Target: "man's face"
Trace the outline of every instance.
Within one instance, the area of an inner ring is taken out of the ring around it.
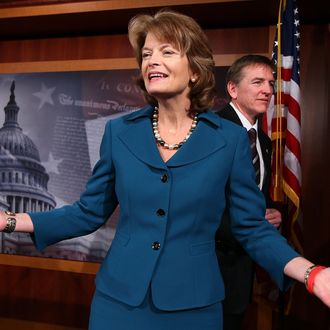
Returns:
[[[268,108],[271,97],[273,93],[274,83],[275,82],[271,68],[265,65],[258,64],[254,65],[250,65],[242,69],[242,79],[237,85],[232,82],[228,82],[227,87],[229,93],[232,99],[232,101],[243,114],[248,118],[251,123],[254,123],[258,115],[266,112]]]

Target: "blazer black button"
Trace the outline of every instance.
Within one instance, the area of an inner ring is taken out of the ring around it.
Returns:
[[[152,249],[155,250],[159,250],[161,246],[159,242],[157,241],[156,241],[152,243]]]
[[[165,216],[166,212],[162,209],[158,209],[156,213],[157,215],[162,217]]]
[[[161,176],[161,180],[164,184],[165,183],[168,181],[168,176],[169,175],[165,174]]]

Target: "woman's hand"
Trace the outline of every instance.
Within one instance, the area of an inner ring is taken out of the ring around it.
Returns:
[[[15,218],[16,222],[15,231],[22,232],[26,232],[30,233],[34,231],[34,229],[32,221],[30,217],[27,213],[18,213],[12,216],[11,215],[7,215],[4,211],[0,211],[0,231],[2,232],[6,226],[7,224],[8,218]]]
[[[314,283],[311,288],[309,288],[312,293],[321,300],[324,304],[330,308],[330,268],[326,268],[322,270],[315,274]],[[302,257],[296,257],[287,263],[284,269],[284,273],[288,276],[292,277],[292,278],[297,280],[302,283],[304,283],[307,270],[314,266],[312,262]],[[308,284],[308,278],[307,281]]]
[[[313,289],[313,291],[314,295],[318,297],[322,302],[330,308],[330,267],[321,270],[315,277]]]

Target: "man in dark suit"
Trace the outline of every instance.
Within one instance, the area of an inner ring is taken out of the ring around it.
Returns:
[[[273,92],[274,82],[272,62],[266,57],[258,55],[247,55],[236,60],[227,72],[227,91],[232,101],[217,113],[222,117],[244,127],[248,130],[254,127],[257,138],[255,143],[256,147],[256,155],[252,157],[257,159],[256,180],[266,199],[266,219],[277,228],[281,225],[281,213],[275,209],[269,195],[269,190],[271,170],[271,140],[261,129],[261,117],[267,110]],[[223,303],[224,315],[224,330],[241,330],[245,311],[250,301],[253,286],[254,270],[252,261],[232,235],[230,225],[230,219],[226,211],[216,235],[216,249],[220,266],[224,280],[226,297]]]

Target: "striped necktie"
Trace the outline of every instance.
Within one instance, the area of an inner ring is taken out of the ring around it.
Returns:
[[[252,156],[252,160],[256,175],[256,182],[259,186],[260,180],[260,160],[256,145],[257,133],[255,129],[253,128],[252,128],[248,131],[248,135],[249,137],[251,150]]]

